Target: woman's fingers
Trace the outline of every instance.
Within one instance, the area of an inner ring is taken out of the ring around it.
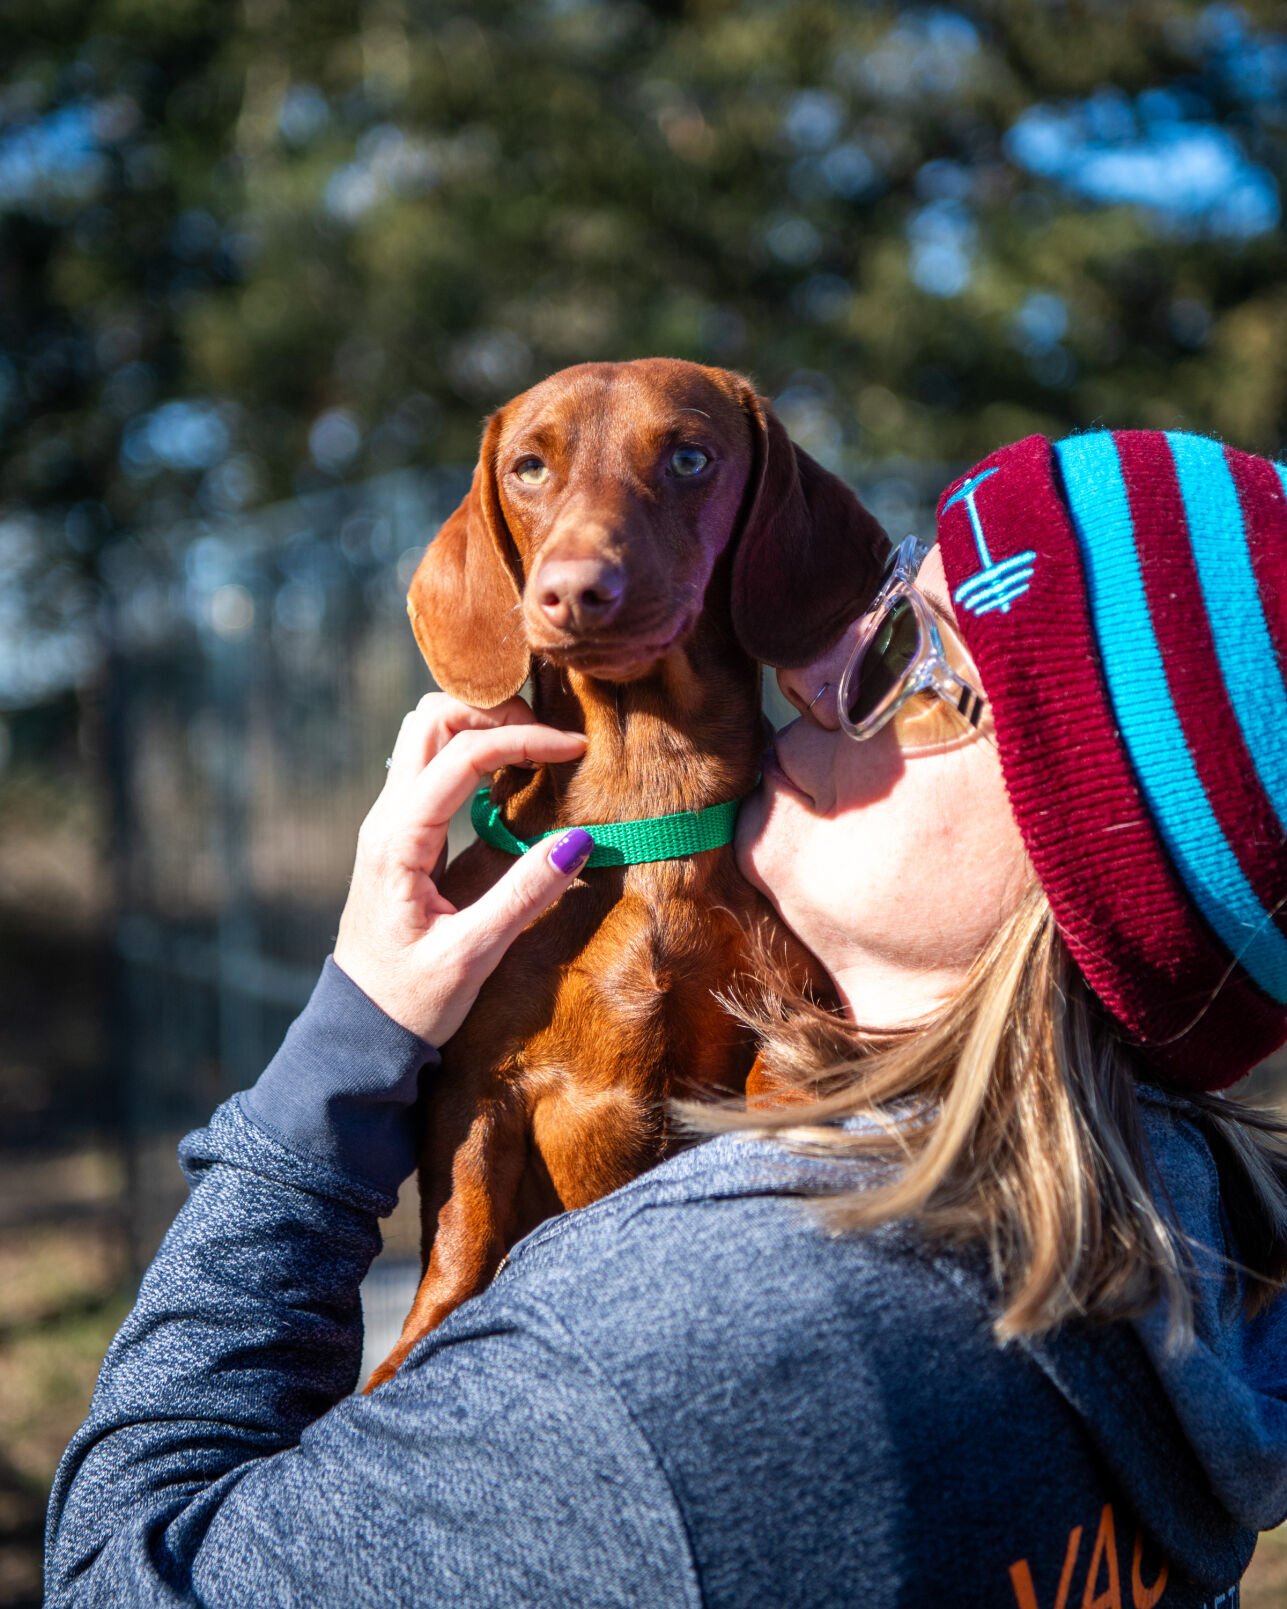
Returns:
[[[501,955],[530,922],[567,888],[570,879],[581,869],[593,849],[593,839],[584,829],[574,828],[556,838],[539,842],[520,857],[501,879],[462,912],[466,928],[472,928],[478,956],[489,972],[499,960]]]
[[[582,756],[586,737],[537,724],[520,699],[484,712],[439,694],[430,696],[403,722],[390,768],[390,779],[361,827],[349,893],[340,922],[334,954],[336,962],[390,1017],[438,1045],[458,1028],[484,980],[515,936],[563,892],[590,850],[588,835],[576,829],[522,857],[478,904],[459,911],[437,890],[449,820],[476,790],[479,780],[501,767],[526,762],[558,763]]]
[[[440,691],[423,695],[415,709],[404,717],[390,758],[389,777],[396,785],[414,780],[434,756],[441,751],[454,736],[466,730],[489,729],[508,724],[531,724],[532,711],[525,701],[516,696],[491,709],[474,707]]]
[[[439,1047],[461,1027],[483,984],[513,940],[566,890],[594,848],[589,834],[576,827],[550,841],[535,846],[510,867],[503,878],[471,905],[456,911],[434,891],[421,888],[400,914],[385,889],[362,885],[356,876],[341,921],[334,954],[336,963],[388,1016]]]
[[[408,814],[420,828],[444,828],[454,813],[470,799],[484,777],[503,766],[528,762],[557,763],[579,758],[585,750],[586,736],[534,724],[461,731],[441,749],[416,779],[408,801]]]

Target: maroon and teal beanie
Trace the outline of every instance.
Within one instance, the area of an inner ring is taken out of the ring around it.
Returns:
[[[938,508],[939,544],[959,625],[993,706],[997,742],[1011,805],[1054,918],[1085,978],[1153,1076],[1181,1088],[1214,1090],[1231,1084],[1287,1039],[1287,468],[1189,433],[1107,430],[1052,443],[1035,435],[993,454],[946,489]]]

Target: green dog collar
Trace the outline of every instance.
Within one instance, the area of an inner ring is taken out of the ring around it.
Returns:
[[[696,811],[681,811],[657,817],[625,822],[589,825],[583,828],[594,839],[594,847],[585,868],[634,864],[687,857],[732,843],[740,799],[734,799]],[[533,844],[569,832],[571,827],[558,827],[532,840],[521,840],[502,822],[500,808],[492,804],[488,786],[480,787],[471,805],[471,821],[479,839],[516,857],[526,852]]]

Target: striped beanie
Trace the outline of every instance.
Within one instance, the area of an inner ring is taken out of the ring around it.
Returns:
[[[959,624],[992,703],[999,751],[1011,806],[1059,928],[1089,984],[1154,1077],[1186,1089],[1217,1089],[1234,1082],[1287,1037],[1287,468],[1189,433],[1136,431],[1083,434],[1054,444],[1035,435],[990,456],[946,490],[938,506],[939,544]]]

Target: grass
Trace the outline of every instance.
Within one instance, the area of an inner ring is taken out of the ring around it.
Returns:
[[[44,1515],[50,1483],[60,1455],[86,1412],[102,1358],[132,1299],[120,1287],[120,1253],[101,1228],[75,1223],[34,1229],[7,1229],[0,1233],[0,1287],[6,1290],[5,1317],[0,1332],[0,1423],[5,1429],[0,1455],[0,1603],[10,1609],[32,1609],[39,1604]]]
[[[1242,1582],[1241,1597],[1241,1609],[1282,1609],[1287,1602],[1287,1525],[1274,1531],[1262,1535],[1253,1560]]]

